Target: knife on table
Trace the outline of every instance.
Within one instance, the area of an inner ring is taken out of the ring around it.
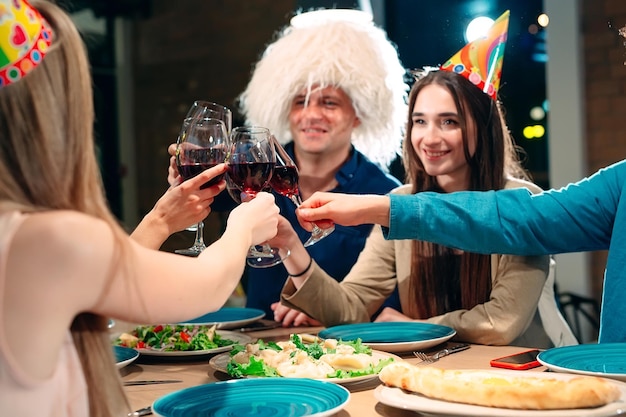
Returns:
[[[162,384],[175,383],[179,383],[183,381],[181,380],[134,380],[130,381],[124,381],[124,386],[132,386],[145,385]]]
[[[458,343],[436,352],[433,356],[437,358],[438,359],[440,359],[450,354],[466,350],[470,348],[470,345],[467,343]]]

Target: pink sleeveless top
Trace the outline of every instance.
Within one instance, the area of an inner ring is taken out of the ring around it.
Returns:
[[[89,413],[87,390],[86,384],[79,359],[69,331],[61,350],[54,373],[48,380],[36,380],[23,372],[15,361],[8,348],[7,337],[3,326],[4,298],[4,293],[6,274],[6,258],[14,233],[26,216],[16,212],[0,213],[0,416],[41,417],[87,417]]]

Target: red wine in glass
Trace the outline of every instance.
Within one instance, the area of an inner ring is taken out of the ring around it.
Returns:
[[[273,189],[278,193],[288,198],[298,207],[303,203],[300,195],[298,183],[299,179],[299,175],[295,163],[275,137],[272,135],[270,138],[274,147],[276,156],[276,165],[270,183]],[[334,226],[322,229],[314,223],[312,223],[313,227],[311,234],[308,240],[304,243],[304,247],[310,246],[318,242],[330,234],[334,231]]]
[[[284,196],[291,199],[295,196],[299,196],[298,181],[298,173],[295,166],[275,166],[273,174],[270,180],[270,184],[275,191]]]
[[[230,146],[229,137],[223,120],[206,117],[193,117],[185,120],[177,141],[176,162],[178,170],[184,180],[188,180],[198,175],[203,171],[225,161]],[[191,248],[175,250],[176,253],[191,256],[196,256],[206,248],[202,237],[203,222],[198,222],[196,229],[196,238]],[[206,188],[218,183],[222,180],[223,174],[206,182],[199,188]]]
[[[213,167],[224,161],[226,155],[226,151],[221,149],[189,149],[183,151],[184,156],[179,159],[181,161],[196,161],[192,163],[184,163],[177,166],[180,174],[185,181],[198,175],[205,170]],[[224,178],[224,173],[215,177],[203,184],[200,188],[204,189],[217,184]]]
[[[229,176],[233,183],[243,192],[252,196],[263,190],[268,183],[269,179],[273,176],[274,166],[274,162],[245,162],[241,163],[229,163]]]

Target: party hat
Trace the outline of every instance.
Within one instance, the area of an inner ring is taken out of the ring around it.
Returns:
[[[458,73],[466,78],[495,100],[498,91],[501,77],[502,65],[503,58],[508,29],[509,17],[510,13],[507,9],[494,23],[486,36],[473,41],[466,45],[439,68],[442,70]]]
[[[16,82],[23,77],[41,62],[52,41],[52,32],[49,25],[37,10],[32,7],[26,0],[0,0],[0,87]]]

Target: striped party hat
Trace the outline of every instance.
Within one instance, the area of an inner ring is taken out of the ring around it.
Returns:
[[[507,10],[494,22],[487,35],[469,43],[443,64],[439,69],[443,70],[458,73],[466,78],[488,95],[494,99],[496,98],[500,83],[504,52],[508,30],[509,16],[510,12]]]

